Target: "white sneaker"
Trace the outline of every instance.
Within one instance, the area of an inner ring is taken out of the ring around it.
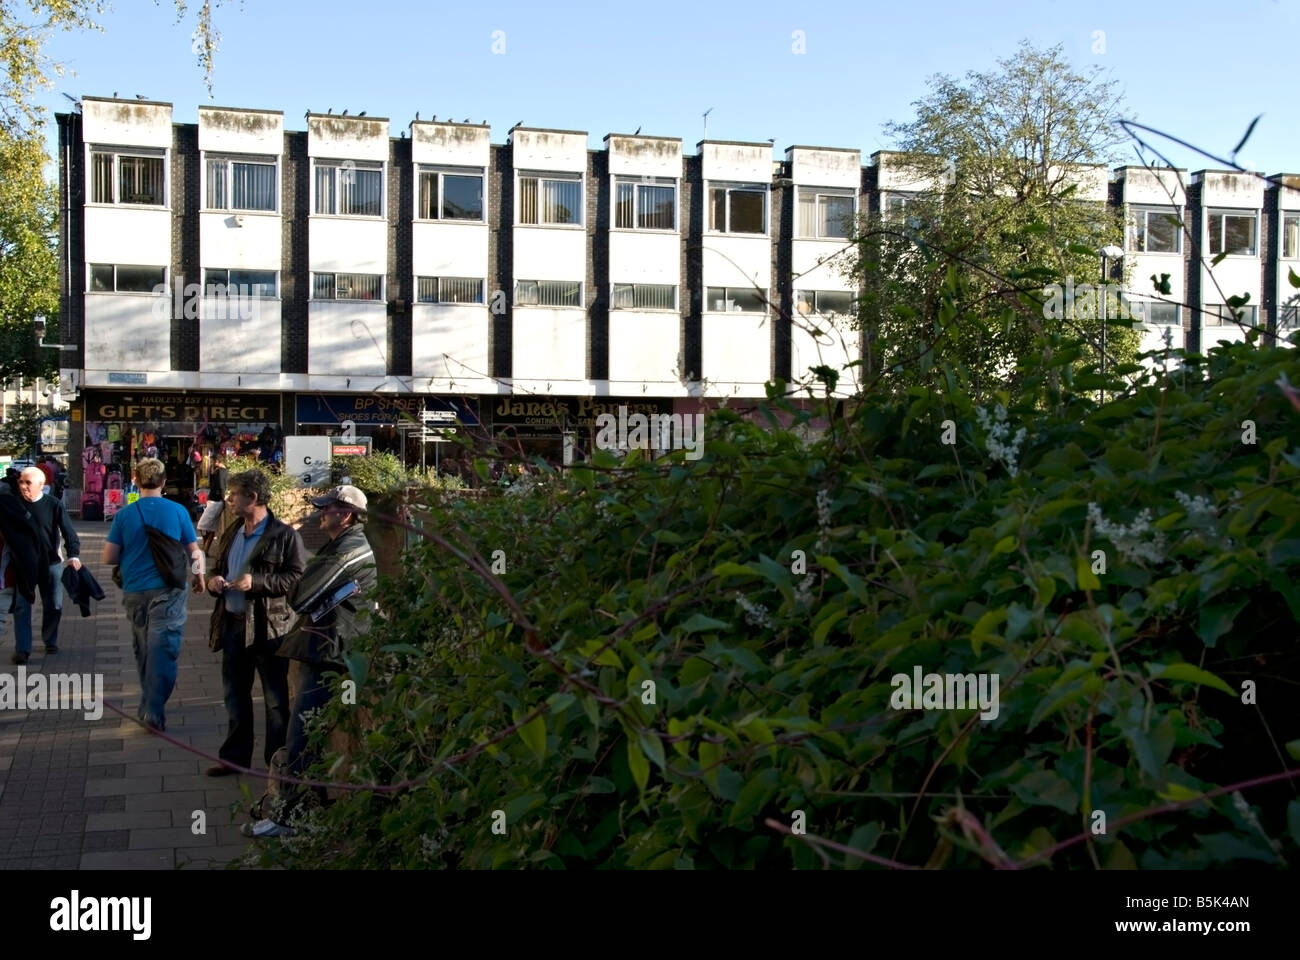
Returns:
[[[277,823],[270,819],[262,819],[251,825],[246,825],[241,831],[244,835],[259,838],[282,836],[293,836],[295,831],[290,827]]]

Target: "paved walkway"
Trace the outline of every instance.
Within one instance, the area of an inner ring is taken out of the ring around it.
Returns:
[[[87,720],[82,709],[0,710],[0,869],[39,869],[220,868],[243,853],[250,842],[240,835],[238,826],[248,820],[247,804],[263,792],[266,781],[249,777],[210,778],[203,774],[211,762],[164,740],[106,708],[99,720]],[[103,674],[104,698],[134,717],[139,698],[138,677],[120,594],[99,558],[109,526],[107,522],[73,521],[82,540],[81,556],[109,595],[85,618],[65,595],[58,654],[45,655],[39,637],[40,609],[34,611],[35,645],[26,671]],[[219,655],[208,650],[206,636],[212,599],[191,594],[180,659],[178,683],[167,705],[167,735],[214,756],[226,730]],[[19,669],[8,662],[14,648],[14,629],[10,621],[0,643],[0,673],[16,678]],[[264,717],[259,683],[255,681],[256,738],[254,763],[262,768]],[[206,832],[195,833],[195,812],[206,813]],[[232,816],[231,805],[238,802],[243,809]]]

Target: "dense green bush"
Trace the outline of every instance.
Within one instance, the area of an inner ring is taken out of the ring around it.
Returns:
[[[295,479],[284,472],[279,466],[267,463],[251,456],[241,456],[226,460],[228,476],[232,477],[241,472],[252,469],[258,469],[265,473],[270,480],[272,493],[269,503],[270,509],[278,516],[287,516],[294,510],[286,495],[295,488]]]
[[[598,453],[592,465],[480,499],[453,498],[435,507],[421,544],[380,597],[386,614],[350,661],[359,703],[332,702],[321,725],[340,723],[359,740],[316,770],[334,780],[405,787],[351,792],[305,818],[298,836],[263,856],[308,867],[706,867],[864,865],[863,855],[915,866],[975,867],[1034,859],[1059,867],[1178,867],[1295,861],[1300,822],[1293,780],[1196,798],[1217,788],[1284,772],[1300,743],[1297,711],[1300,533],[1300,417],[1275,381],[1300,381],[1296,352],[1247,343],[1188,358],[1169,376],[1147,375],[1099,409],[1096,376],[1025,378],[1041,387],[994,410],[974,407],[951,369],[946,392],[913,387],[903,399],[853,404],[816,443],[722,410],[709,418],[703,459],[654,463]],[[997,673],[1001,709],[987,722],[974,711],[894,709],[891,677],[923,673]],[[787,835],[801,810],[807,836]],[[777,399],[800,426],[810,416]]]
[[[383,496],[397,494],[407,486],[408,474],[401,460],[393,454],[384,452],[360,456],[334,457],[331,462],[330,482],[333,486],[342,483],[345,477],[349,478],[349,482],[370,496]]]

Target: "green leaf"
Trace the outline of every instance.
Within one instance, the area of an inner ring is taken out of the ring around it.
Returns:
[[[691,633],[709,630],[730,630],[731,624],[705,615],[697,612],[681,625],[681,630],[685,633]]]
[[[1087,558],[1079,556],[1076,561],[1076,577],[1080,590],[1100,590],[1102,585],[1100,580],[1091,570],[1091,566]]]
[[[983,614],[972,629],[971,642],[974,653],[978,656],[985,641],[999,647],[1002,643],[1002,638],[997,632],[997,628],[1006,618],[1006,607],[1002,606]]]
[[[750,778],[745,784],[732,809],[729,819],[730,824],[737,825],[763,808],[776,793],[780,777],[775,769],[765,768]]]
[[[1235,697],[1238,693],[1224,681],[1213,674],[1184,662],[1169,664],[1149,663],[1148,668],[1150,675],[1154,678],[1186,682],[1201,685],[1209,686]]]
[[[546,752],[546,728],[544,715],[538,715],[518,729],[519,736],[539,760],[544,760]]]
[[[641,747],[636,740],[629,736],[626,740],[627,746],[627,759],[630,772],[640,792],[644,792],[649,779],[649,763]]]
[[[1071,785],[1064,777],[1052,770],[1036,770],[1010,785],[1012,792],[1023,801],[1030,804],[1052,806],[1068,814],[1077,812],[1078,806],[1078,796]]]
[[[1296,761],[1300,761],[1300,738],[1286,743],[1285,748],[1288,754]]]
[[[1018,544],[1018,539],[1014,536],[1005,536],[995,544],[993,553],[996,555],[1014,552],[1017,548]]]
[[[662,740],[653,730],[643,729],[638,732],[639,742],[646,756],[651,760],[662,770],[666,770],[666,758]]]
[[[1160,798],[1171,802],[1182,802],[1194,800],[1203,796],[1203,792],[1194,790],[1182,784],[1172,782],[1166,785],[1165,789],[1156,793]]]

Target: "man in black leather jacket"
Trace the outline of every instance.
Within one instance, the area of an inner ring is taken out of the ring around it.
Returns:
[[[270,481],[261,470],[254,469],[235,475],[228,483],[228,500],[241,520],[226,530],[220,542],[216,564],[207,581],[207,591],[218,598],[210,619],[209,649],[222,652],[222,678],[229,721],[228,736],[218,752],[221,760],[247,768],[251,763],[254,744],[254,714],[251,694],[254,673],[260,674],[266,715],[264,754],[266,762],[284,745],[289,717],[287,662],[275,653],[296,619],[287,597],[303,576],[307,555],[299,533],[275,517],[266,504],[270,496]],[[219,763],[207,769],[208,776],[223,776],[237,771]]]

